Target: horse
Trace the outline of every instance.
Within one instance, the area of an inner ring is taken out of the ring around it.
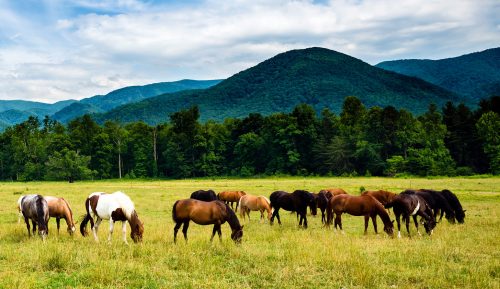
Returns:
[[[390,202],[391,202],[394,197],[396,196],[396,194],[388,191],[382,190],[379,190],[375,191],[365,191],[360,194],[363,195],[369,195],[373,197],[377,200],[383,205],[385,205]]]
[[[220,242],[222,239],[221,225],[227,221],[230,226],[232,231],[231,238],[236,244],[240,243],[243,235],[243,226],[241,226],[237,217],[233,210],[228,205],[223,202],[218,200],[210,202],[206,202],[193,199],[184,199],[175,202],[172,209],[172,216],[173,220],[176,224],[174,228],[174,242],[176,244],[177,234],[182,224],[183,226],[182,232],[187,243],[187,231],[191,220],[196,223],[202,225],[207,225],[212,224],[214,225],[210,241],[213,241],[216,232],[218,233]]]
[[[38,233],[44,241],[48,233],[48,222],[50,217],[49,212],[47,201],[40,195],[34,195],[27,195],[22,197],[19,203],[20,208],[26,224],[27,226],[28,234],[31,238],[29,219],[32,221],[33,230],[33,236],[35,235],[38,225]]]
[[[127,220],[131,228],[131,232],[130,236],[135,243],[142,242],[144,227],[138,216],[133,203],[129,197],[122,192],[117,192],[110,194],[99,192],[90,194],[85,203],[86,214],[80,225],[80,231],[83,236],[87,236],[86,225],[90,221],[91,226],[95,241],[98,242],[98,235],[97,237],[98,228],[103,219],[110,220],[110,227],[109,231],[108,242],[111,242],[111,238],[114,226],[114,222],[118,221],[122,221],[123,241],[128,244],[126,237],[126,222]],[[94,225],[93,217],[97,219]]]
[[[203,190],[199,190],[194,192],[193,192],[190,197],[192,199],[209,202],[212,201],[217,200],[217,197],[214,191],[212,190],[206,190],[208,191]]]
[[[327,208],[328,204],[328,201],[333,197],[332,193],[324,190],[321,190],[318,194],[314,194],[317,206],[317,208],[319,208],[321,212],[322,217],[321,220],[323,224],[326,224],[326,217],[325,212]]]
[[[433,211],[434,219],[437,224],[437,217],[441,212],[441,217],[439,220],[439,222],[442,218],[443,213],[445,213],[446,219],[451,223],[455,223],[455,214],[453,210],[448,202],[445,197],[438,192],[439,191],[424,189],[417,190],[405,190],[403,193],[413,192],[418,195],[425,199],[427,203]]]
[[[324,189],[319,192],[328,193],[329,193],[333,196],[341,195],[342,194],[346,194],[348,193],[344,190],[340,188],[327,188],[329,189]]]
[[[224,191],[217,194],[217,196],[218,200],[223,201],[227,204],[231,204],[231,208],[233,208],[233,204],[236,203],[236,207],[235,212],[237,212],[240,198],[247,194],[243,191]]]
[[[389,236],[393,237],[393,230],[394,226],[387,212],[379,201],[370,195],[353,196],[346,194],[340,194],[330,199],[328,203],[327,217],[327,226],[329,226],[333,219],[333,213],[335,213],[335,229],[337,229],[337,225],[342,231],[342,223],[341,214],[346,213],[356,216],[364,216],[365,224],[364,234],[367,234],[369,218],[371,218],[373,224],[374,230],[378,235],[376,217],[378,215],[384,223],[384,230]]]
[[[64,198],[60,198],[52,196],[46,196],[44,197],[48,204],[50,217],[55,217],[56,220],[58,235],[60,230],[60,221],[63,217],[67,224],[67,231],[71,236],[75,231],[75,223],[74,223],[72,211],[68,202]]]
[[[464,223],[465,215],[466,210],[463,210],[462,206],[456,195],[450,191],[446,189],[440,192],[442,196],[446,199],[453,210],[455,215],[455,217],[458,223],[462,224]]]
[[[424,220],[424,227],[428,235],[432,235],[432,231],[436,225],[432,210],[424,199],[420,196],[414,193],[403,193],[405,194],[400,194],[394,197],[393,200],[385,205],[385,208],[393,208],[394,214],[395,214],[398,227],[398,238],[401,238],[400,227],[400,216],[403,215],[403,221],[405,221],[408,235],[411,239],[409,228],[410,216],[412,216],[418,233],[418,228],[417,215],[422,217]]]
[[[250,221],[250,211],[260,211],[261,217],[261,222],[264,218],[264,211],[267,211],[267,217],[269,221],[272,215],[272,211],[269,199],[263,196],[256,196],[246,194],[248,195],[243,195],[240,199],[239,203],[240,211],[240,217],[245,219],[245,213]]]
[[[313,215],[317,215],[317,206],[313,195],[309,192],[302,190],[295,190],[292,194],[282,191],[277,191],[273,192],[270,196],[271,206],[274,210],[270,221],[272,225],[276,216],[279,224],[281,224],[279,213],[280,207],[287,211],[296,212],[300,217],[299,226],[302,226],[302,222],[305,229],[307,227],[307,207],[310,207]]]

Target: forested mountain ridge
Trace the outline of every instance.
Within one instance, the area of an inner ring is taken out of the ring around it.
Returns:
[[[494,48],[483,51],[472,53],[456,57],[437,60],[430,60],[408,59],[381,62],[375,66],[402,74],[417,77],[466,97],[469,101],[476,102],[480,99],[489,97],[493,95],[500,95],[500,48]]]
[[[238,73],[210,88],[202,90],[186,91],[178,93],[161,95],[147,100],[118,107],[104,114],[95,116],[100,122],[110,119],[125,122],[141,120],[151,124],[167,121],[169,113],[194,105],[199,105],[202,122],[209,119],[222,120],[227,117],[244,117],[253,111],[266,115],[276,112],[289,111],[302,102],[310,105],[318,112],[326,107],[338,113],[346,96],[355,95],[368,107],[391,105],[400,108],[405,108],[416,113],[423,113],[431,102],[441,106],[448,101],[458,102],[463,101],[458,95],[417,78],[406,76],[375,67],[353,57],[328,49],[315,47],[299,50],[294,50],[279,54],[253,67]]]

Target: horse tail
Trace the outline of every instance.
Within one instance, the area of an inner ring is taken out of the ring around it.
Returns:
[[[172,210],[172,217],[173,221],[177,223],[178,221],[176,214],[176,207],[179,201],[178,199],[174,204]]]
[[[46,231],[47,229],[47,224],[45,216],[46,217],[48,217],[48,212],[47,203],[46,203],[41,195],[38,195],[36,201],[37,218],[39,229],[39,231],[43,230]]]
[[[90,198],[87,198],[85,202],[86,214],[81,222],[80,227],[80,231],[83,237],[88,235],[86,228],[88,222],[91,221],[91,225],[93,223],[92,218],[89,211],[90,202]]]

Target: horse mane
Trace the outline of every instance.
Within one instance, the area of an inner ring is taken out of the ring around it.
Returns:
[[[44,207],[48,206],[47,205],[45,201],[45,204],[44,201],[43,196],[39,195],[37,195],[35,201],[36,208],[37,214],[37,219],[40,232],[42,230],[47,230],[47,228],[45,220],[45,212]]]
[[[60,198],[66,205],[71,215],[72,217],[73,215],[71,208],[69,204],[64,198]]]
[[[222,203],[225,205],[226,211],[228,217],[227,221],[230,226],[232,230],[236,230],[240,228],[241,228],[240,222],[239,221],[236,215],[229,205],[225,203]]]

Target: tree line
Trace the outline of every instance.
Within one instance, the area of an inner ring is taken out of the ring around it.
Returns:
[[[424,114],[416,116],[404,109],[397,109],[391,106],[366,108],[357,97],[350,96],[344,99],[341,114],[337,115],[325,108],[319,115],[310,105],[300,104],[289,113],[277,113],[267,116],[252,112],[243,119],[227,118],[222,122],[211,121],[199,123],[200,112],[197,106],[171,114],[169,122],[154,126],[141,122],[122,124],[110,120],[100,125],[88,115],[76,118],[66,126],[47,117],[41,121],[33,116],[24,122],[8,128],[0,136],[0,179],[20,181],[43,180],[66,180],[72,182],[79,179],[139,178],[184,178],[222,176],[287,175],[334,175],[353,176],[360,175],[395,176],[407,174],[423,176],[436,175],[467,175],[487,173],[500,174],[500,97],[493,97],[481,101],[477,110],[472,110],[464,104],[448,103],[440,110],[432,103]]]

